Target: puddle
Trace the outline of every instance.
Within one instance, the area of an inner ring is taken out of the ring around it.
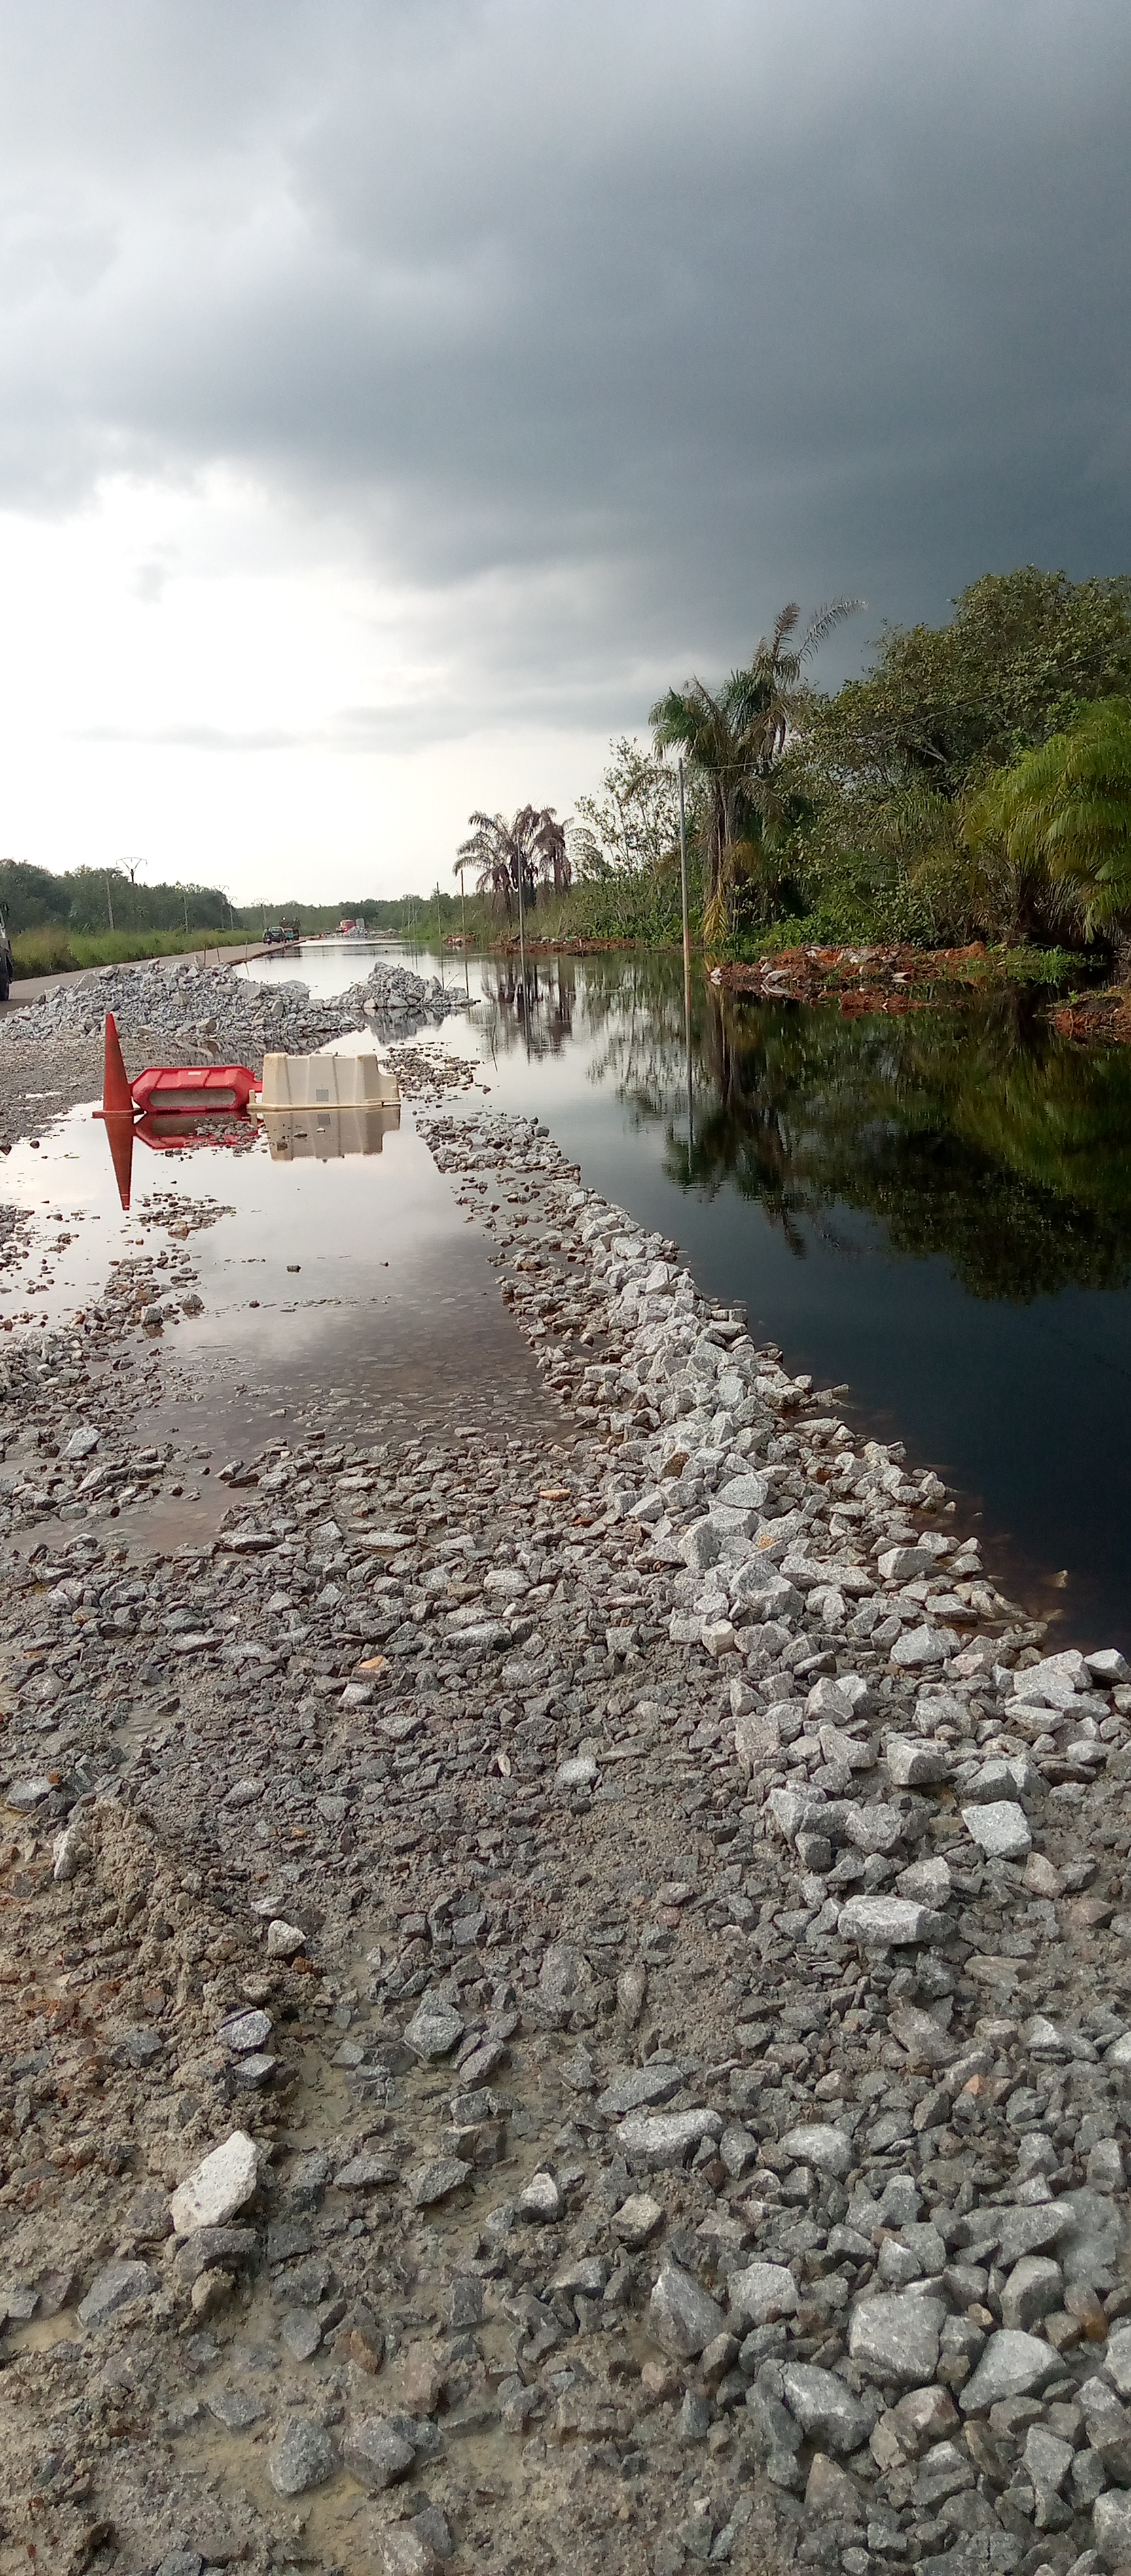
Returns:
[[[121,1211],[105,1127],[82,1107],[52,1124],[37,1147],[14,1147],[4,1170],[4,1195],[32,1220],[30,1245],[0,1280],[0,1319],[60,1325],[101,1301],[116,1264],[147,1260],[146,1284],[157,1299],[197,1292],[204,1312],[170,1318],[163,1327],[166,1397],[146,1418],[146,1438],[191,1437],[211,1467],[299,1431],[309,1408],[326,1428],[362,1438],[560,1432],[563,1419],[543,1391],[534,1360],[503,1306],[483,1248],[410,1120],[382,1131],[379,1150],[324,1159],[318,1150],[276,1156],[257,1129],[243,1134],[239,1151],[163,1152],[151,1176],[137,1156],[133,1209]],[[179,1508],[159,1506],[162,1546],[208,1539],[232,1497],[187,1474]],[[115,1534],[128,1541],[135,1527],[153,1544],[159,1523],[149,1507],[115,1515]],[[180,1230],[203,1201],[211,1223]]]

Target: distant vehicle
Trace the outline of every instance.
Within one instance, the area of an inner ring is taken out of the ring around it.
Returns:
[[[262,935],[263,944],[267,946],[298,944],[300,934],[296,925],[285,920],[276,925],[265,928]]]
[[[0,913],[0,1003],[5,1003],[9,1000],[10,985],[14,975],[14,961],[7,924],[4,916]]]
[[[342,919],[339,924],[339,936],[362,938],[367,937],[367,927],[364,918]]]

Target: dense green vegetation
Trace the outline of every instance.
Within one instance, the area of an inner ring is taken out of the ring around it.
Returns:
[[[807,668],[827,634],[857,603],[834,601],[800,634],[797,606],[789,605],[745,666],[714,688],[695,678],[663,695],[651,712],[652,743],[617,741],[598,796],[582,796],[568,837],[573,879],[569,893],[539,897],[541,923],[554,934],[664,940],[679,936],[677,753],[685,763],[695,933],[712,953],[742,955],[801,942],[1058,943],[1103,965],[1127,948],[1131,919],[1131,578],[1072,580],[1028,567],[974,582],[944,626],[884,629],[867,672],[826,696],[812,685]]]
[[[102,869],[83,866],[61,874],[27,863],[7,859],[0,863],[0,907],[12,936],[31,931],[54,930],[80,935],[233,928],[238,919],[222,889],[197,884],[146,884],[121,867]]]
[[[1086,828],[1077,817],[1075,862],[1046,833],[1018,831],[1016,797],[1032,799],[1034,756],[1046,752],[1046,788],[1058,768],[1066,783],[1080,759],[1116,753],[1106,781],[1126,810],[1131,779],[1116,750],[1131,682],[1131,580],[1075,582],[1031,568],[984,577],[961,595],[946,626],[886,630],[871,669],[829,698],[813,697],[783,755],[783,770],[805,807],[792,856],[791,909],[807,913],[818,935],[907,937],[930,942],[1059,934],[1082,948],[1121,929],[1119,904],[1098,907],[1087,885]]]

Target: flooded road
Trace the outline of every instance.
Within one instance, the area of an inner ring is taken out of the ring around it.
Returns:
[[[1054,1622],[1056,1643],[1131,1642],[1126,1565],[1131,1529],[1131,1062],[1125,1049],[1082,1054],[1050,1032],[1030,997],[1011,995],[899,1019],[736,999],[695,983],[690,1098],[680,970],[669,960],[624,955],[532,961],[524,995],[514,960],[462,958],[350,940],[318,942],[240,970],[275,990],[296,978],[326,1000],[358,982],[379,957],[439,976],[465,1003],[438,1027],[379,1029],[407,1050],[405,1083],[459,1056],[467,1067],[466,1105],[540,1116],[591,1185],[684,1247],[707,1294],[746,1302],[755,1336],[776,1339],[793,1365],[847,1390],[840,1400],[864,1431],[906,1439],[911,1459],[941,1473],[1019,1597]],[[120,1213],[103,1130],[78,1109],[9,1154],[3,1188],[29,1230],[0,1269],[0,1327],[61,1319],[98,1294],[110,1266],[157,1247],[158,1269],[177,1266],[166,1219],[178,1198],[210,1194],[225,1213],[191,1243],[202,1312],[165,1331],[180,1357],[175,1420],[228,1447],[262,1438],[323,1394],[357,1430],[542,1425],[544,1400],[500,1306],[489,1263],[414,1131],[409,1106],[377,1154],[273,1163],[262,1140],[244,1130],[242,1151],[135,1157],[133,1216]],[[360,1030],[338,1046],[372,1046]]]
[[[697,971],[693,996],[691,1136],[681,968],[676,960],[629,954],[531,960],[525,1009],[516,959],[451,957],[424,948],[394,953],[467,994],[469,1009],[447,1021],[439,1045],[465,1053],[498,1107],[541,1116],[590,1184],[685,1246],[704,1291],[746,1301],[754,1335],[777,1339],[794,1365],[842,1386],[849,1417],[938,1469],[1020,1596],[1055,1623],[1055,1642],[1087,1646],[1101,1633],[1131,1646],[1131,1160],[1131,1049],[1074,1049],[1044,1023],[1037,996],[1015,992],[907,1016],[848,1019],[833,1008],[747,1001],[711,989]],[[337,991],[363,971],[358,942],[314,944],[254,975],[301,974],[316,993]]]
[[[559,1423],[529,1352],[506,1313],[481,1237],[471,1229],[404,1109],[402,1125],[385,1127],[379,1153],[276,1158],[255,1123],[217,1129],[237,1141],[210,1151],[135,1155],[133,1204],[122,1212],[103,1125],[85,1105],[52,1123],[37,1144],[15,1147],[5,1163],[4,1192],[28,1222],[20,1257],[0,1277],[0,1350],[7,1325],[64,1323],[98,1302],[108,1279],[145,1260],[153,1293],[174,1305],[162,1328],[170,1390],[148,1418],[152,1439],[190,1431],[202,1454],[201,1479],[145,1524],[161,1545],[208,1538],[231,1500],[226,1486],[204,1485],[215,1466],[317,1413],[356,1437],[476,1438],[509,1430],[554,1431]],[[183,1312],[185,1291],[201,1311]],[[118,1534],[131,1535],[128,1511]]]

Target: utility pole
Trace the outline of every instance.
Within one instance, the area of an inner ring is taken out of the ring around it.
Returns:
[[[109,928],[112,934],[115,928],[112,898],[111,871],[106,870],[106,879]]]
[[[682,924],[684,965],[685,1031],[687,1062],[689,1153],[693,1142],[693,1072],[691,1022],[691,963],[687,863],[684,763],[681,756],[678,763]]]
[[[145,866],[145,861],[139,857],[122,859],[121,866],[128,873],[131,891],[131,899],[129,910],[131,924],[136,927],[138,923],[138,914],[136,900],[136,873]]]

